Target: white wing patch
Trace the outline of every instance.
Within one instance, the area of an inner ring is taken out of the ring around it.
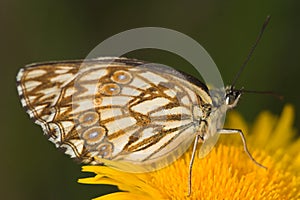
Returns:
[[[155,110],[168,104],[169,102],[170,104],[170,100],[167,100],[169,99],[159,97],[154,99],[146,100],[130,108],[134,111],[145,115],[152,111],[153,110]]]
[[[122,130],[132,126],[136,124],[136,119],[132,117],[125,117],[127,118],[123,118],[115,120],[111,122],[105,124],[105,125],[108,130],[107,135],[108,133],[108,136],[114,133]]]

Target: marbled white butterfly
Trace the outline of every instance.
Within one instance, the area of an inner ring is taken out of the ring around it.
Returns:
[[[264,167],[254,160],[247,148],[244,136],[240,130],[230,129],[218,129],[218,121],[228,109],[235,107],[243,91],[234,88],[235,80],[232,86],[226,88],[225,95],[218,98],[212,98],[206,85],[197,79],[183,72],[170,68],[133,59],[114,57],[102,57],[97,59],[40,63],[28,65],[20,70],[17,76],[17,89],[23,106],[35,123],[41,126],[46,136],[59,148],[65,149],[65,153],[85,164],[103,164],[123,170],[134,172],[151,171],[165,166],[171,163],[185,152],[194,140],[194,147],[190,165],[189,192],[192,166],[197,143],[206,139],[217,133],[239,133],[243,140],[245,150],[249,157],[259,166]],[[258,39],[254,46],[255,47],[267,23],[266,21]]]

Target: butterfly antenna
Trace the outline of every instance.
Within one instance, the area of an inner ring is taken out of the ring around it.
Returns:
[[[249,61],[254,51],[262,36],[264,32],[266,27],[268,24],[270,20],[270,16],[268,15],[259,33],[258,37],[257,37],[255,42],[251,48],[249,53],[248,54],[248,55],[244,61],[243,64],[238,72],[235,77],[231,85],[232,90],[233,89],[238,79],[243,71],[245,67]]]
[[[277,99],[281,100],[285,99],[283,98],[285,97],[275,92],[271,91],[262,91],[246,90],[242,89],[238,91],[241,91],[239,92],[246,93],[250,93],[263,94],[270,95],[277,98]]]

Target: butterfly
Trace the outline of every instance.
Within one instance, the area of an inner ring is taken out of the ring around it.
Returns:
[[[133,172],[153,171],[171,163],[183,154],[194,140],[196,145],[199,140],[203,142],[213,134],[218,132],[229,133],[235,132],[242,133],[237,130],[218,129],[212,124],[213,118],[217,121],[223,112],[235,106],[240,97],[241,92],[230,87],[226,89],[225,97],[214,102],[210,95],[208,88],[196,78],[183,72],[133,59],[121,58],[102,57],[97,59],[85,60],[41,63],[28,65],[20,70],[17,76],[17,87],[22,104],[31,118],[41,127],[48,138],[58,148],[62,149],[73,158],[85,164],[104,164],[122,170]],[[254,160],[250,154],[250,158]]]
[[[221,129],[221,122],[227,110],[236,106],[244,90],[235,89],[233,84],[225,89],[225,93],[214,90],[217,95],[213,97],[208,87],[196,78],[188,74],[169,67],[134,59],[115,57],[101,57],[96,59],[50,62],[32,64],[20,69],[17,78],[17,88],[22,105],[33,120],[42,127],[44,133],[57,148],[63,149],[66,154],[84,164],[102,164],[122,170],[132,172],[141,172],[152,171],[167,166],[181,156],[194,142],[189,171],[189,195],[191,191],[191,177],[193,163],[198,142],[205,142],[217,134],[228,134],[235,133],[240,134],[244,145],[244,150],[253,162],[259,166],[265,168],[252,157],[248,150],[243,132],[236,129]],[[264,26],[252,50],[254,49],[266,24]]]

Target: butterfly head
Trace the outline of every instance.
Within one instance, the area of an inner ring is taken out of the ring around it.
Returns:
[[[231,86],[229,87],[227,87],[225,93],[225,104],[229,107],[227,108],[232,108],[236,106],[241,96],[242,92],[242,90],[238,90]]]

